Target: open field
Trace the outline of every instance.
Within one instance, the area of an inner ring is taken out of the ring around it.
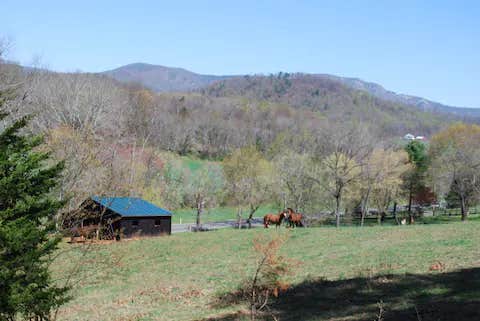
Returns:
[[[252,270],[252,238],[261,234],[288,233],[290,236],[282,253],[301,262],[288,280],[292,288],[280,296],[273,306],[280,320],[373,320],[378,312],[378,302],[383,301],[385,320],[417,320],[416,308],[422,320],[474,320],[479,318],[480,310],[480,221],[466,223],[434,224],[422,224],[411,226],[320,228],[288,230],[226,230],[204,233],[184,233],[172,236],[92,245],[62,245],[61,253],[53,267],[56,276],[63,282],[65,273],[79,266],[79,271],[72,281],[74,299],[59,311],[60,320],[229,320],[242,319],[243,306],[221,305],[218,299],[221,295],[235,290]],[[432,271],[431,267],[441,261],[442,271]]]

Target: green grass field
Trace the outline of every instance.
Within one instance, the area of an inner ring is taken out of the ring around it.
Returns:
[[[183,166],[187,168],[191,171],[194,172],[198,170],[204,166],[208,161],[203,160],[190,157],[186,156],[182,156],[184,157],[179,157],[182,161]]]
[[[224,230],[205,233],[186,233],[163,237],[117,242],[109,244],[81,245],[62,244],[58,258],[52,268],[59,282],[63,282],[70,271],[77,271],[71,281],[73,300],[59,311],[59,320],[245,320],[244,306],[220,304],[218,298],[223,294],[234,291],[253,270],[252,240],[255,236],[265,234],[271,235],[288,233],[289,238],[281,253],[300,262],[288,280],[292,288],[279,297],[272,306],[279,320],[374,320],[378,310],[378,303],[383,302],[385,320],[417,320],[417,310],[422,320],[477,320],[480,313],[480,221],[466,223],[434,224],[420,224],[412,226],[317,228],[288,230],[283,229]],[[432,271],[431,267],[441,261],[442,271]]]

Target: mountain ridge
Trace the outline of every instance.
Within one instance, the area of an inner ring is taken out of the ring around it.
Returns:
[[[186,91],[193,90],[207,86],[214,82],[232,77],[232,76],[205,75],[192,72],[183,68],[173,67],[136,62],[113,69],[105,71],[101,73],[123,83],[137,83],[157,92]]]
[[[136,83],[146,87],[157,92],[172,92],[193,91],[205,88],[215,83],[223,80],[241,77],[251,76],[253,75],[213,75],[196,73],[183,68],[136,62],[113,69],[100,73],[123,83]],[[359,78],[336,76],[336,75],[316,73],[296,73],[296,75],[302,75],[323,78],[341,83],[346,86],[356,90],[364,91],[378,98],[396,103],[400,103],[415,107],[423,111],[453,114],[460,117],[474,118],[476,120],[480,120],[480,108],[473,108],[452,106],[433,101],[422,97],[400,93],[385,88],[380,84],[363,80]]]
[[[387,89],[378,83],[366,81],[359,78],[349,77],[344,77],[327,74],[315,74],[315,75],[328,78],[339,81],[348,86],[355,89],[366,91],[375,96],[390,101],[397,102],[414,106],[424,111],[444,112],[458,114],[480,115],[480,108],[474,107],[464,107],[447,105],[418,96],[400,93]]]

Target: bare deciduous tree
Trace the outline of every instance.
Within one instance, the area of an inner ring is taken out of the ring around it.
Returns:
[[[390,202],[398,199],[401,186],[403,181],[402,178],[407,171],[411,169],[408,163],[408,154],[404,151],[385,150],[382,148],[377,148],[371,153],[362,165],[361,181],[360,185],[361,195],[361,226],[363,226],[365,217],[369,209],[369,202],[372,201],[377,207],[379,222],[382,215],[385,213]]]
[[[277,179],[281,188],[278,196],[282,199],[284,207],[291,207],[298,211],[313,210],[325,204],[325,195],[322,194],[322,189],[320,189],[318,183],[321,179],[321,170],[318,163],[313,161],[311,157],[305,154],[301,155],[288,151],[274,158]]]
[[[270,162],[263,158],[262,154],[254,147],[246,147],[237,150],[230,156],[225,159],[223,168],[229,189],[229,193],[236,206],[238,206],[238,213],[237,213],[239,228],[241,226],[242,206],[247,205],[249,209],[248,217],[247,221],[250,227],[253,216],[260,206],[272,199],[275,188],[273,181],[273,168]]]
[[[198,230],[201,226],[201,218],[203,213],[206,208],[215,206],[217,202],[221,197],[222,192],[223,194],[224,179],[222,171],[217,165],[211,164],[207,164],[197,171],[192,173],[188,179],[189,183],[187,187],[186,196],[186,200],[189,205],[196,210],[196,225]]]
[[[480,199],[480,178],[479,174],[480,164],[480,126],[476,125],[468,125],[459,123],[452,126],[434,136],[431,141],[430,156],[432,161],[431,168],[431,174],[436,182],[441,182],[445,186],[450,186],[450,191],[457,196],[460,203],[462,219],[463,221],[467,220],[470,206]]]

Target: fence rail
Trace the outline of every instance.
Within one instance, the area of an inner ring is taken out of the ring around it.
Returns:
[[[446,209],[436,209],[435,211],[435,215],[443,215],[454,216],[461,215],[461,210],[460,208],[448,209],[444,208]],[[476,207],[474,207],[469,209],[469,214],[478,214],[480,213],[480,209]]]

